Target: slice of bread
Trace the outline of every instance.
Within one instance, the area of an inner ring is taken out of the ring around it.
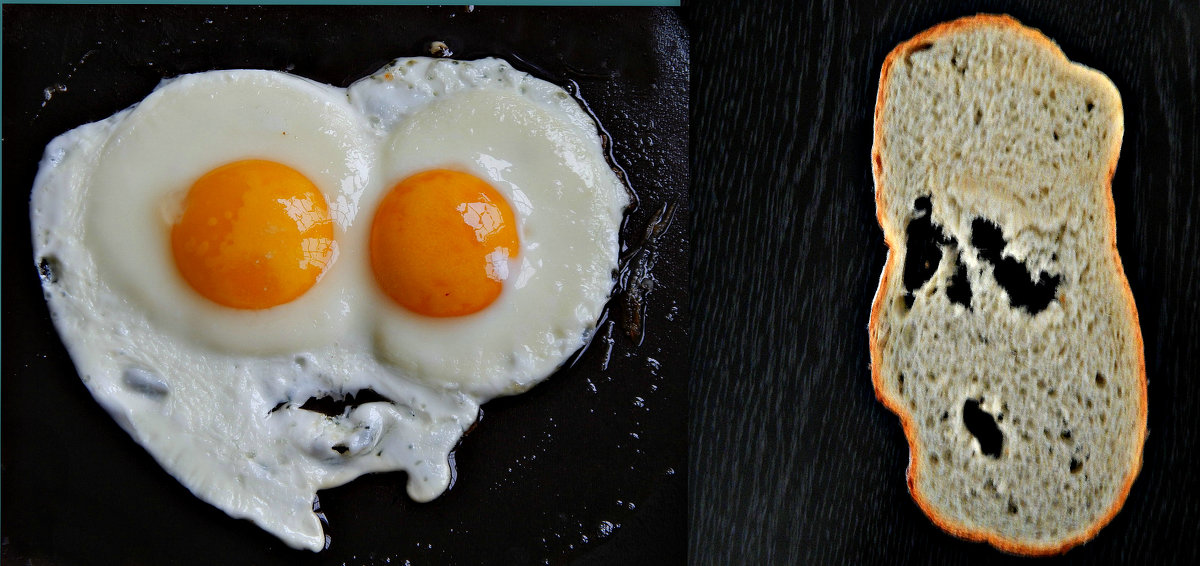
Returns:
[[[909,443],[908,489],[917,503],[938,527],[964,539],[986,541],[1006,552],[1035,555],[1058,553],[1090,539],[1121,507],[1139,470],[1146,429],[1146,387],[1143,345],[1134,301],[1117,252],[1111,183],[1124,131],[1120,94],[1105,75],[1069,61],[1050,39],[1006,16],[979,15],[939,25],[894,48],[883,64],[875,112],[873,162],[878,219],[890,250],[873,306],[869,326],[873,380],[878,399],[899,416]]]

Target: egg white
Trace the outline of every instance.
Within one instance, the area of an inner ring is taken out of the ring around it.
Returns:
[[[267,71],[214,71],[180,77],[161,85],[113,127],[102,150],[92,156],[87,207],[85,241],[95,254],[100,277],[143,306],[156,323],[188,339],[204,342],[221,351],[256,354],[282,352],[326,344],[347,331],[348,321],[343,270],[330,269],[312,290],[289,303],[261,311],[219,308],[190,288],[174,266],[169,233],[187,191],[195,180],[223,164],[243,159],[265,159],[280,162],[302,173],[324,191],[335,226],[335,244],[337,248],[370,177],[374,140],[365,118],[329,87],[288,75]]]
[[[168,471],[199,497],[236,517],[247,518],[291,545],[318,551],[327,543],[312,505],[316,492],[373,471],[406,470],[410,497],[425,502],[445,491],[452,475],[447,456],[478,415],[479,404],[497,395],[522,391],[546,377],[585,342],[611,290],[620,221],[629,196],[604,159],[595,124],[569,95],[494,58],[471,62],[412,59],[396,62],[345,90],[270,71],[214,71],[167,80],[135,107],[59,136],[47,147],[30,200],[35,252],[53,319],[81,377],[99,403]],[[318,283],[298,300],[262,312],[216,307],[191,290],[174,269],[167,233],[178,196],[201,174],[228,161],[269,158],[297,169],[324,191],[334,217],[339,256]],[[368,265],[367,235],[376,204],[394,183],[414,172],[435,167],[468,171],[491,183],[511,202],[523,244],[498,302],[474,316],[436,320],[407,312],[377,290]],[[308,399],[340,396],[369,388],[389,400],[364,403],[333,417],[300,408]]]
[[[397,61],[349,88],[350,99],[388,133],[376,172],[383,190],[420,171],[441,167],[467,172],[487,181],[507,199],[518,219],[521,249],[511,264],[503,293],[495,303],[475,316],[433,319],[412,313],[379,296],[375,324],[376,340],[383,358],[430,384],[458,388],[480,399],[521,392],[537,383],[582,346],[610,294],[617,259],[619,223],[629,196],[605,161],[595,125],[574,100],[556,86],[511,69],[505,62],[494,59],[470,63],[431,59]],[[364,210],[375,210],[383,192],[364,196]]]

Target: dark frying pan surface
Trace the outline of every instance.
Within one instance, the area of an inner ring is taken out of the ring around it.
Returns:
[[[3,7],[3,206],[2,555],[4,564],[215,564],[219,563],[358,564],[451,563],[468,564],[680,562],[684,559],[688,314],[687,159],[688,37],[675,11],[659,9],[447,8],[374,7],[10,6]],[[487,403],[479,426],[468,434],[455,453],[457,480],[447,494],[428,504],[409,501],[402,473],[372,475],[318,494],[331,544],[322,554],[291,549],[247,521],[235,520],[199,500],[167,474],[93,401],[79,379],[50,321],[31,256],[28,195],[44,146],[57,134],[136,104],[165,77],[226,67],[280,70],[343,87],[398,56],[424,55],[433,40],[446,41],[456,58],[506,57],[519,68],[576,92],[611,136],[613,162],[626,173],[639,201],[623,229],[624,287],[611,302],[594,341],[573,364],[526,394]],[[665,209],[671,221],[651,238],[647,228]],[[645,330],[635,340],[629,331],[639,319]]]

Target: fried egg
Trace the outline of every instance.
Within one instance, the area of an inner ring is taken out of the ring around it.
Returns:
[[[247,518],[293,547],[321,550],[327,542],[313,506],[316,493],[370,472],[405,470],[412,499],[429,502],[448,488],[453,473],[448,456],[489,398],[524,391],[544,379],[586,342],[612,290],[620,224],[629,194],[606,162],[595,123],[565,91],[495,60],[417,59],[399,60],[344,90],[273,71],[237,70],[200,73],[165,81],[136,106],[62,135],[48,145],[31,197],[34,250],[52,317],[82,379],[98,402],[168,471],[196,495],[234,517]],[[332,416],[312,409],[311,401],[351,395],[367,399]]]

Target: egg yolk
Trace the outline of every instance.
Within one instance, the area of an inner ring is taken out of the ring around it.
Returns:
[[[262,160],[243,160],[213,169],[194,183],[185,198],[182,215],[171,229],[172,249],[177,268],[185,280],[202,296],[224,306],[241,309],[265,309],[292,301],[312,287],[334,258],[334,231],[326,200],[318,188],[302,174],[283,164]]]
[[[370,252],[374,275],[382,290],[397,303],[413,312],[432,317],[450,317],[472,314],[485,308],[496,300],[508,275],[508,260],[519,253],[519,242],[513,213],[507,201],[488,183],[470,174],[447,170],[431,170],[414,175],[396,184],[384,198],[375,215],[371,231]]]

